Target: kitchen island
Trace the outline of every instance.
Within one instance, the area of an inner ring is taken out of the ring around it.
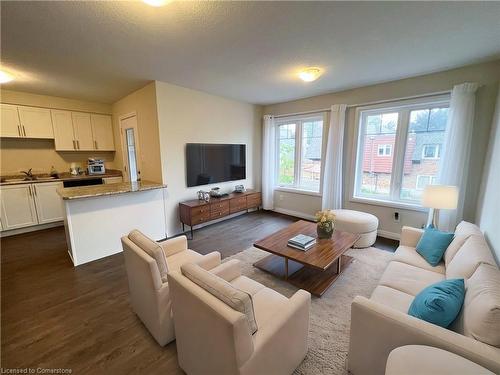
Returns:
[[[65,215],[64,221],[69,254],[75,266],[118,253],[122,251],[120,238],[134,229],[138,229],[153,239],[158,240],[166,238],[164,194],[164,184],[147,181],[128,182],[105,185],[99,185],[65,188],[61,188],[57,191],[64,201]]]

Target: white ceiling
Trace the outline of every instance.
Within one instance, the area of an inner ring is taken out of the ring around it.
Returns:
[[[1,1],[1,60],[4,67],[17,71],[18,79],[4,88],[112,103],[152,80],[159,80],[252,103],[264,104],[284,101],[437,71],[500,57],[500,2],[384,2],[173,2],[162,8],[149,7],[141,2],[114,1],[102,2],[45,2]],[[297,69],[309,65],[322,67],[326,72],[319,80],[306,84],[296,78]]]

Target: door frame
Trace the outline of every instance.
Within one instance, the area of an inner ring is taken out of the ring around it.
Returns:
[[[136,154],[136,159],[138,175],[138,179],[141,179],[140,171],[142,166],[140,149],[139,134],[137,122],[137,113],[134,111],[129,113],[119,116],[119,126],[120,142],[122,150],[122,160],[124,168],[124,181],[130,181],[127,144],[125,137],[124,127],[122,125],[123,120],[130,119],[128,118],[135,117],[136,119],[134,127],[134,135]]]

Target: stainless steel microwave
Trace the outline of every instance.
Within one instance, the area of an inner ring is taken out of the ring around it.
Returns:
[[[89,175],[99,174],[103,174],[105,173],[105,169],[104,164],[91,164],[93,165],[88,165],[88,171]]]

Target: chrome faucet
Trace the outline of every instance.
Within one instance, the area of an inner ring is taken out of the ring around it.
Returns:
[[[34,177],[32,173],[32,168],[31,168],[26,172],[27,171],[22,171],[20,172],[26,175],[26,178],[25,179],[33,180],[34,178]]]

